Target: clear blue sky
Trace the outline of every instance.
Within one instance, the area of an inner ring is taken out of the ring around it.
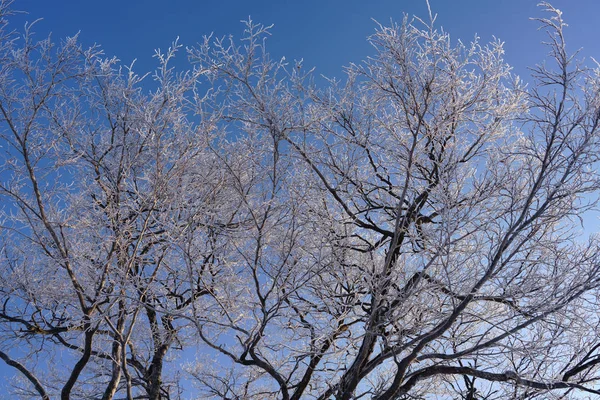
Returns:
[[[159,0],[16,0],[12,8],[28,12],[11,19],[11,26],[19,30],[25,22],[44,18],[35,29],[41,39],[51,31],[55,40],[80,32],[80,38],[84,45],[101,44],[107,56],[117,56],[125,65],[137,58],[136,69],[138,73],[147,72],[155,66],[152,57],[156,48],[166,48],[178,35],[183,45],[193,45],[212,32],[218,36],[233,34],[239,37],[243,28],[239,21],[251,16],[254,21],[275,25],[267,45],[274,57],[286,56],[288,60],[303,58],[305,67],[316,67],[316,72],[331,77],[342,77],[341,66],[364,59],[372,53],[365,38],[375,30],[373,19],[385,24],[391,19],[401,21],[404,13],[427,17],[426,0]],[[430,0],[434,13],[438,13],[438,24],[451,34],[453,39],[470,40],[477,33],[485,43],[494,35],[505,41],[506,59],[527,82],[527,67],[541,61],[547,50],[539,44],[545,35],[537,31],[537,24],[528,18],[542,15],[535,0]],[[600,58],[600,0],[554,0],[553,4],[564,12],[564,18],[569,24],[566,34],[571,50],[582,48],[582,56]],[[0,362],[0,377],[12,374],[12,370]]]
[[[372,19],[385,23],[392,19],[399,21],[405,13],[427,17],[426,0],[194,0],[105,0],[101,1],[79,0],[15,0],[14,8],[29,12],[13,21],[13,28],[27,20],[45,18],[35,29],[41,35],[51,31],[56,39],[81,31],[81,40],[86,45],[97,43],[103,46],[107,55],[116,56],[126,64],[137,58],[138,73],[151,68],[153,51],[159,47],[165,49],[178,35],[183,45],[192,45],[201,40],[202,36],[213,32],[219,36],[228,34],[241,35],[242,27],[239,21],[251,16],[254,21],[275,25],[268,43],[271,53],[278,57],[285,55],[288,60],[304,58],[306,68],[316,66],[316,71],[329,77],[342,75],[340,67],[352,61],[359,61],[372,53],[365,38],[374,31],[375,25]],[[529,17],[540,15],[536,0],[430,0],[433,11],[439,15],[438,22],[456,39],[470,40],[476,32],[486,42],[494,35],[506,42],[506,59],[522,76],[527,73],[526,66],[536,63],[545,55],[545,49],[538,44],[543,37]],[[573,50],[583,47],[583,54],[600,57],[600,25],[597,20],[600,13],[600,0],[557,0],[552,3],[562,10],[569,25],[567,37]]]

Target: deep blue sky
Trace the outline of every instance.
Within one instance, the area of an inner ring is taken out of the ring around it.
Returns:
[[[137,59],[136,69],[138,73],[147,72],[155,66],[152,57],[156,48],[166,48],[178,35],[183,45],[193,45],[212,32],[218,36],[233,34],[239,37],[243,28],[239,21],[251,16],[254,21],[275,25],[267,45],[275,59],[284,56],[289,60],[304,58],[305,67],[316,67],[316,72],[331,77],[342,77],[341,66],[364,59],[372,53],[365,38],[375,30],[374,19],[384,24],[392,19],[400,22],[404,13],[428,18],[425,0],[204,0],[16,0],[12,8],[28,12],[11,18],[11,27],[19,30],[25,22],[43,18],[34,29],[41,38],[51,32],[55,40],[80,32],[80,38],[84,45],[101,44],[107,56],[116,56],[126,65]],[[536,6],[537,0],[430,0],[434,13],[438,14],[438,24],[451,34],[453,39],[471,40],[477,32],[483,42],[489,41],[493,35],[506,42],[506,59],[524,79],[528,80],[526,67],[541,61],[548,51],[538,43],[545,37],[529,17],[543,15]],[[600,60],[600,0],[555,0],[552,4],[564,11],[564,18],[569,24],[566,34],[571,50],[583,48],[582,55]],[[0,362],[0,377],[10,374],[10,369]]]
[[[254,21],[275,25],[268,43],[270,51],[277,58],[285,55],[288,60],[304,58],[306,68],[315,66],[318,73],[328,76],[341,76],[341,66],[362,59],[372,53],[365,38],[375,30],[373,19],[385,24],[391,19],[400,21],[405,13],[427,17],[427,9],[425,0],[230,0],[107,0],[101,1],[79,0],[15,0],[14,8],[29,12],[13,20],[13,27],[20,27],[25,20],[44,18],[35,29],[40,35],[52,32],[56,39],[81,31],[81,41],[87,45],[95,43],[102,45],[108,56],[116,56],[126,64],[137,58],[137,72],[144,72],[154,66],[151,58],[156,48],[166,48],[178,35],[184,45],[193,45],[212,32],[219,36],[228,34],[241,35],[243,26],[238,22],[251,16]],[[456,39],[470,40],[476,32],[485,43],[494,35],[506,42],[506,59],[520,75],[528,73],[525,67],[540,61],[546,51],[539,43],[543,36],[529,17],[542,15],[536,7],[538,0],[430,0],[433,11],[438,14],[438,25],[442,26]],[[583,47],[583,55],[600,57],[600,27],[597,17],[600,13],[600,0],[557,0],[552,3],[562,10],[569,25],[567,36],[572,49]]]

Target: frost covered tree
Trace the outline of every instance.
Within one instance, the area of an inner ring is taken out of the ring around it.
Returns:
[[[270,58],[263,40],[270,29],[247,21],[243,41],[209,38],[187,51],[192,68],[178,73],[168,64],[181,47],[176,43],[165,53],[157,52],[158,70],[142,77],[95,49],[83,49],[73,37],[58,44],[35,39],[29,28],[19,40],[6,28],[7,5],[3,2],[0,59],[1,220],[0,293],[0,358],[15,371],[15,398],[168,399],[190,396],[220,399],[488,399],[579,398],[600,395],[600,300],[600,262],[598,238],[578,235],[581,217],[595,207],[599,189],[600,69],[588,68],[566,51],[561,11],[543,3],[547,17],[537,20],[548,34],[549,61],[533,68],[532,83],[526,88],[503,61],[502,42],[456,44],[430,20],[406,19],[400,24],[380,27],[370,39],[376,53],[364,63],[348,66],[345,79],[315,85],[311,72]],[[196,384],[196,391],[186,394],[182,380]]]

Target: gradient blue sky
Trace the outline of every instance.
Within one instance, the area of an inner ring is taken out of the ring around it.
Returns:
[[[155,48],[166,48],[178,35],[183,45],[193,45],[212,32],[219,36],[228,34],[241,35],[242,25],[238,22],[251,16],[254,21],[275,25],[268,43],[270,51],[277,58],[285,55],[288,60],[304,58],[306,68],[315,66],[318,74],[341,77],[341,66],[361,60],[372,53],[365,38],[375,30],[373,19],[385,24],[391,19],[400,21],[404,13],[427,17],[426,0],[259,0],[169,0],[108,0],[100,1],[78,0],[16,0],[13,7],[29,12],[13,20],[13,28],[27,21],[44,18],[35,29],[40,35],[52,32],[55,39],[81,32],[81,41],[88,46],[94,43],[102,45],[107,55],[116,56],[126,64],[137,58],[137,72],[144,72],[154,66],[151,58]],[[471,40],[476,32],[485,43],[494,35],[506,42],[506,59],[524,79],[527,72],[526,67],[540,61],[547,51],[538,43],[544,38],[529,17],[542,15],[536,5],[538,0],[430,0],[432,10],[439,15],[437,24],[444,27],[456,39]],[[572,50],[583,47],[583,54],[600,57],[600,26],[597,19],[600,14],[600,0],[557,0],[552,3],[562,10],[569,25],[567,36]]]
[[[285,55],[288,60],[303,58],[305,67],[316,67],[316,72],[329,77],[342,77],[341,66],[364,59],[373,53],[365,38],[375,30],[374,19],[384,24],[392,20],[400,21],[405,13],[427,17],[426,0],[216,0],[172,0],[168,1],[150,0],[16,0],[12,8],[28,12],[11,18],[11,28],[20,30],[25,22],[43,18],[34,29],[41,38],[51,32],[55,40],[79,32],[83,45],[101,44],[107,56],[116,56],[127,65],[137,58],[136,69],[138,73],[147,72],[155,67],[152,57],[156,48],[167,48],[178,35],[183,45],[193,45],[212,32],[218,36],[233,34],[239,37],[243,29],[240,21],[251,16],[254,21],[275,25],[267,45],[275,59]],[[529,80],[527,67],[542,61],[547,51],[540,43],[544,36],[529,17],[542,15],[535,0],[430,0],[433,11],[438,14],[437,23],[452,35],[453,40],[470,41],[477,33],[485,43],[494,35],[505,42],[506,59],[525,80]],[[582,48],[581,56],[600,58],[600,0],[554,0],[553,4],[564,12],[564,18],[569,24],[566,35],[571,50]],[[0,362],[0,378],[12,375],[12,370]]]

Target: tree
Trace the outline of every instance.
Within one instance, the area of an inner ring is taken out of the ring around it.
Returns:
[[[2,227],[2,318],[5,348],[16,347],[25,352],[26,363],[17,361],[3,351],[0,357],[23,373],[41,397],[112,398],[118,390],[133,399],[137,388],[151,400],[170,396],[174,382],[164,382],[162,371],[166,353],[179,340],[176,314],[163,314],[163,306],[174,312],[184,309],[202,293],[198,282],[192,295],[178,272],[190,256],[210,258],[210,253],[198,248],[207,206],[224,193],[213,167],[216,158],[201,151],[208,136],[194,131],[185,116],[186,104],[185,91],[192,89],[195,77],[189,74],[175,76],[168,63],[180,45],[174,44],[167,54],[157,53],[160,65],[154,76],[158,89],[145,95],[139,86],[142,79],[130,70],[116,69],[116,59],[103,59],[97,48],[83,50],[72,37],[57,47],[48,40],[36,42],[28,26],[21,47],[7,33],[3,40],[0,112],[2,116],[3,163],[1,192],[6,206]],[[40,375],[48,375],[46,386],[40,380]],[[206,251],[210,252],[210,242],[207,238]],[[23,386],[25,396],[30,386]]]
[[[561,12],[544,2],[549,17],[537,20],[548,33],[551,67],[543,63],[533,69],[534,86],[526,88],[504,63],[501,41],[453,45],[448,35],[435,29],[435,17],[380,28],[370,39],[377,53],[365,62],[347,67],[347,79],[316,86],[310,71],[270,59],[263,40],[270,28],[247,21],[242,47],[232,39],[208,39],[188,52],[194,68],[178,74],[168,65],[180,46],[155,54],[159,62],[152,84],[94,48],[83,50],[73,37],[56,46],[48,40],[35,41],[29,28],[21,41],[1,30],[0,133],[3,147],[0,191],[3,201],[0,291],[1,358],[21,375],[14,393],[24,398],[176,398],[184,393],[177,373],[169,373],[185,349],[201,356],[185,369],[204,398],[241,399],[405,399],[438,398],[487,399],[575,398],[600,393],[597,383],[600,361],[597,314],[600,274],[597,237],[582,240],[577,233],[578,219],[595,206],[600,184],[597,171],[600,111],[600,69],[589,69],[566,52]]]

